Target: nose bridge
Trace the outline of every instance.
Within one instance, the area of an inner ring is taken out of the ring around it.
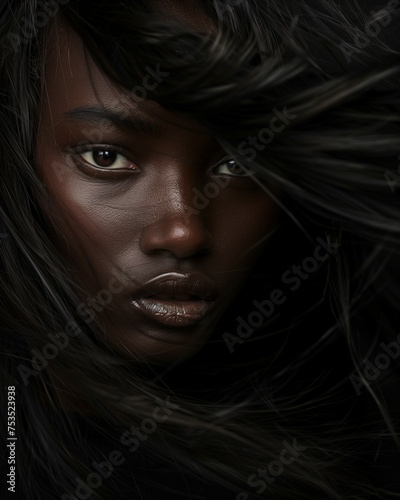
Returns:
[[[141,240],[142,251],[149,253],[162,250],[170,251],[179,258],[187,257],[210,248],[212,243],[212,237],[206,226],[205,219],[205,212],[201,210],[196,210],[193,205],[197,190],[201,190],[201,174],[193,168],[185,168],[176,164],[173,168],[169,168],[159,188],[155,194],[157,201],[155,205],[157,208],[152,219],[152,223],[144,229]]]
[[[194,195],[200,184],[199,177],[195,175],[187,169],[187,171],[182,175],[181,173],[177,175],[172,176],[168,179],[168,183],[164,192],[165,207],[165,211],[176,217],[180,214],[184,214],[186,210],[192,206],[193,204]]]

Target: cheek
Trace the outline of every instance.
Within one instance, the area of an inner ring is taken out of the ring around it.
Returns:
[[[265,241],[266,237],[273,229],[277,224],[280,212],[280,207],[267,192],[259,188],[260,189],[246,190],[228,193],[220,200],[220,207],[216,211],[219,215],[218,222],[218,226],[223,229],[219,231],[219,239],[221,243],[226,249],[226,256],[235,255],[244,261],[255,259],[264,247],[261,243]],[[273,196],[279,199],[280,193],[278,188],[268,187]]]
[[[148,189],[141,189],[137,186],[134,194],[128,189],[124,194],[122,185],[100,184],[98,180],[89,179],[74,168],[61,163],[59,154],[39,146],[38,151],[38,173],[50,193],[50,202],[44,206],[44,210],[63,239],[64,251],[66,247],[70,257],[81,269],[96,269],[97,280],[105,272],[128,251],[132,255],[132,249],[139,259],[138,241],[141,230],[154,221],[154,211],[148,201]],[[266,191],[260,188],[252,189],[240,189],[231,184],[220,192],[201,215],[213,236],[214,244],[214,256],[224,260],[227,266],[250,265],[263,247],[262,242],[276,224],[279,212],[279,207]],[[273,195],[279,197],[277,190],[269,186]]]
[[[38,175],[47,188],[48,198],[40,200],[41,207],[44,214],[56,231],[56,245],[62,255],[76,272],[78,278],[84,277],[84,282],[97,288],[101,286],[113,261],[113,254],[116,250],[117,225],[114,223],[118,212],[98,197],[98,190],[90,180],[84,179],[61,164],[59,157],[48,154],[41,154],[38,148],[37,162],[38,168]],[[63,170],[57,168],[58,164],[62,166]]]

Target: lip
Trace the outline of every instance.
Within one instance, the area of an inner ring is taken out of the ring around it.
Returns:
[[[150,279],[131,294],[131,304],[148,318],[163,325],[175,327],[185,327],[195,325],[205,318],[214,307],[218,294],[217,288],[209,278],[199,273],[187,273],[169,272]]]

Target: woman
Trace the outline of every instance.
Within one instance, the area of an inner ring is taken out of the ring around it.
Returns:
[[[395,1],[370,12],[355,3],[345,7],[334,1],[281,3],[273,1],[121,1],[116,3],[81,0],[42,2],[22,0],[9,3],[3,14],[1,33],[1,211],[2,361],[7,420],[2,422],[9,457],[2,472],[10,498],[37,499],[201,498],[354,499],[400,497],[397,473],[399,465],[397,360],[400,348],[396,315],[400,292],[397,283],[400,206],[398,200],[399,54],[393,41],[398,6]]]

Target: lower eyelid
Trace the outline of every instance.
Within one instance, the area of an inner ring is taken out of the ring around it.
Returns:
[[[246,169],[241,175],[232,173],[220,174],[221,175],[227,175],[234,178],[242,178],[253,177],[256,173],[255,171],[250,168],[248,168],[246,172]],[[211,168],[210,171],[213,172],[219,168],[220,167],[230,162],[231,161],[235,161],[231,159],[233,158],[230,158],[225,160],[223,159],[222,161],[218,162],[218,164]],[[236,161],[236,165],[240,166]]]
[[[142,172],[137,163],[131,160],[115,146],[109,148],[125,158],[128,164],[126,168],[116,168],[96,166],[96,165],[82,158],[82,154],[87,153],[91,153],[96,149],[105,149],[103,145],[100,146],[96,145],[80,145],[76,146],[71,146],[65,149],[66,154],[79,170],[86,176],[94,178],[103,179],[106,181],[123,179],[134,174]]]
[[[106,167],[97,166],[87,159],[83,158],[83,154],[93,154],[94,151],[99,150],[106,150],[111,151],[115,153],[126,160],[130,165],[134,165],[137,169],[136,163],[129,158],[125,151],[122,151],[121,148],[105,144],[103,145],[84,145],[70,148],[70,154],[73,154],[79,161],[81,160],[90,166],[94,168],[108,170],[122,170],[122,168],[118,168]]]

